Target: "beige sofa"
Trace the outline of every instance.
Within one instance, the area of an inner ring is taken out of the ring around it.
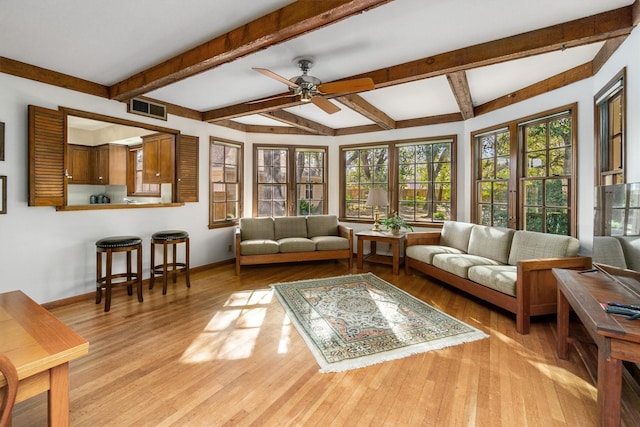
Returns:
[[[640,236],[595,236],[593,240],[593,251],[592,256],[593,262],[608,265],[619,268],[633,270],[640,273]]]
[[[580,242],[573,237],[514,230],[453,221],[446,221],[441,231],[408,233],[406,242],[405,271],[408,276],[415,269],[515,314],[517,332],[527,334],[530,328],[530,317],[555,313],[557,295],[556,280],[551,271],[552,267],[585,270],[591,268],[591,257],[577,256]]]
[[[313,215],[309,216],[241,218],[235,233],[236,259],[236,274],[240,274],[241,265],[245,265],[316,260],[347,259],[351,270],[353,263],[353,229],[339,224],[336,215]]]

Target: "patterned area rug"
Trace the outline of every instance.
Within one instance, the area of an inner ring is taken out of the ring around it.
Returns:
[[[277,297],[312,352],[321,368],[320,372],[338,372],[363,367],[420,353],[485,338],[486,334],[432,307],[370,273],[276,284],[271,285]]]

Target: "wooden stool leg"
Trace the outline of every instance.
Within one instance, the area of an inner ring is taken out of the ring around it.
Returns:
[[[185,261],[185,276],[187,288],[190,288],[189,269],[189,260],[190,254],[189,241],[189,237],[187,237],[185,243],[186,243],[185,256],[186,256]]]
[[[173,243],[172,248],[172,261],[173,259],[172,266],[172,281],[175,285],[176,282],[177,276],[176,266],[177,268],[177,260],[176,243]]]
[[[131,262],[132,262],[131,256],[132,258],[131,250],[126,251],[126,267],[127,265],[126,279],[127,281],[131,281],[133,277],[132,274],[132,266]],[[130,297],[132,294],[132,285],[127,285],[127,293]]]
[[[149,289],[153,289],[154,284],[155,272],[155,244],[153,240],[151,242],[151,254],[150,263],[151,261],[150,270],[150,274]]]
[[[96,255],[96,304],[100,304],[102,299],[102,281],[101,283],[102,275],[102,252],[97,250]]]
[[[142,243],[136,247],[137,257],[136,275],[137,281],[137,293],[139,302],[143,302],[142,283]]]
[[[167,291],[167,269],[168,253],[167,242],[166,239],[163,243],[163,291],[163,295],[166,295]]]
[[[110,310],[111,298],[112,273],[112,250],[107,248],[106,255],[107,259],[106,260],[106,267],[105,288],[105,292],[106,296],[105,301],[105,312],[108,312]]]

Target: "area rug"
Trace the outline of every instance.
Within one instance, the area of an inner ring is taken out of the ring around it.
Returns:
[[[278,299],[285,309],[290,319],[304,339],[320,366],[320,372],[337,372],[363,367],[420,353],[486,338],[486,334],[432,307],[371,273],[275,284],[271,285]]]

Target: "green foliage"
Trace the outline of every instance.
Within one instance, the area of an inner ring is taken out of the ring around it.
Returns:
[[[411,231],[414,230],[412,226],[406,222],[406,220],[398,215],[396,211],[392,216],[381,219],[380,221],[385,228],[391,230],[396,230],[407,229]]]

